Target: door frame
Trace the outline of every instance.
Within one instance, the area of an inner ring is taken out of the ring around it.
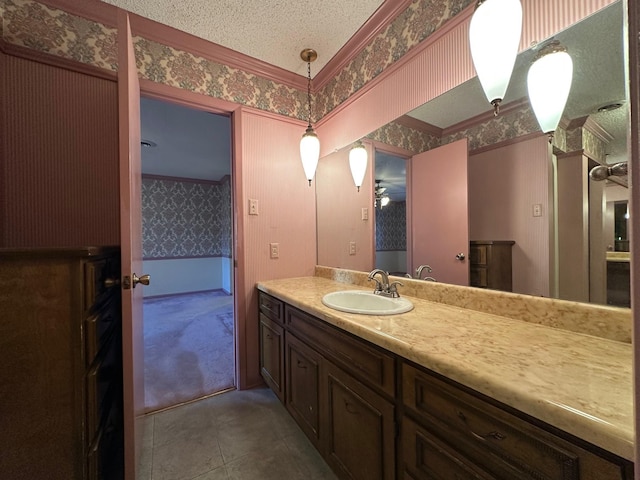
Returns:
[[[240,201],[243,197],[242,178],[241,145],[241,105],[174,87],[157,83],[144,79],[140,79],[140,94],[145,97],[163,101],[190,108],[227,116],[231,119],[231,133],[232,137],[231,150],[231,188],[233,245],[232,260],[234,269],[233,282],[234,300],[234,355],[236,388],[240,390],[247,388],[247,357],[246,344],[243,340],[246,334],[246,328],[245,315],[239,314],[245,311],[246,306],[244,282],[244,251],[242,234],[244,227],[244,221],[239,210],[241,205]]]

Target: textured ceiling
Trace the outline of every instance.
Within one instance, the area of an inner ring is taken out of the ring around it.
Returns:
[[[236,0],[101,0],[139,15],[226,47],[306,77],[307,73],[306,63],[300,58],[300,52],[305,48],[312,48],[318,52],[318,58],[312,65],[312,78],[326,64],[384,2],[383,0]]]

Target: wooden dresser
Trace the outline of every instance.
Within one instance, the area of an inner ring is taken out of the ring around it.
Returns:
[[[516,243],[513,241],[471,241],[469,252],[470,274],[470,286],[512,292],[512,246]]]
[[[0,429],[0,478],[15,479],[121,479],[123,475],[121,296],[117,281],[120,276],[119,250],[115,248],[84,247],[56,249],[0,249]]]

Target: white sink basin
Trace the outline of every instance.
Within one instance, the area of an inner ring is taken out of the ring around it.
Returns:
[[[322,298],[322,303],[328,307],[344,312],[371,315],[389,315],[405,313],[413,309],[413,304],[408,300],[402,297],[398,298],[390,298],[360,290],[349,290],[329,293]]]

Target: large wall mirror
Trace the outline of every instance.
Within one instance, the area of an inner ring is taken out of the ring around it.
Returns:
[[[318,264],[367,271],[377,267],[397,274],[415,276],[417,266],[428,264],[421,277],[436,281],[509,290],[517,293],[629,307],[629,260],[627,231],[629,190],[626,177],[614,177],[598,182],[588,178],[593,166],[627,161],[628,101],[625,88],[623,2],[618,1],[552,37],[566,46],[574,62],[573,82],[563,120],[552,142],[542,135],[527,101],[526,74],[537,49],[533,47],[520,54],[499,116],[494,118],[476,77],[369,135],[369,183],[356,193],[350,181],[346,149],[321,159],[317,172]],[[512,267],[508,287],[479,277],[472,263],[486,261],[487,248],[493,248],[493,257],[508,256]]]

